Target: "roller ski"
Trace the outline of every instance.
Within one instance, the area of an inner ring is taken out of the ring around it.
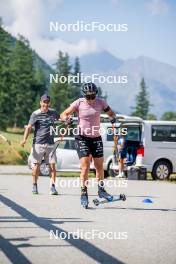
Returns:
[[[125,194],[121,194],[117,196],[112,196],[111,194],[112,198],[111,200],[106,199],[106,198],[103,200],[94,199],[93,201],[94,205],[99,206],[101,204],[102,204],[118,201],[125,201],[126,199],[126,198]],[[98,196],[101,198],[103,197]]]
[[[113,200],[113,196],[107,193],[105,189],[103,188],[105,187],[99,187],[98,192],[98,194],[99,198],[103,198],[109,202]]]
[[[87,187],[82,187],[81,190],[81,196],[80,201],[81,199],[81,205],[84,207],[82,208],[88,209],[88,205],[89,203],[88,198]]]

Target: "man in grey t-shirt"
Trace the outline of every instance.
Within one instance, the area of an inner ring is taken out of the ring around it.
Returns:
[[[53,153],[54,145],[54,135],[50,135],[50,127],[54,125],[54,121],[58,119],[57,112],[53,109],[49,108],[50,104],[50,98],[47,94],[41,95],[40,105],[40,109],[33,112],[24,133],[24,138],[20,145],[24,147],[25,144],[33,126],[34,128],[34,134],[32,152],[32,162],[33,166],[32,171],[33,189],[32,190],[33,194],[38,194],[37,182],[39,173],[40,165],[44,157],[46,164],[49,164],[50,170],[50,174],[52,182],[51,187],[50,193],[53,195],[57,195],[58,193],[55,187],[56,171],[56,152]]]

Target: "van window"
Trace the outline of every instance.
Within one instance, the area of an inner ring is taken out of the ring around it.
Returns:
[[[59,149],[70,149],[75,150],[75,141],[73,140],[63,140],[63,142],[62,140],[58,146]]]
[[[65,141],[59,141],[61,142],[57,142],[59,143],[57,147],[58,148],[60,149],[64,149],[65,143]]]
[[[127,135],[127,140],[132,141],[140,141],[140,130],[139,126],[134,127],[130,127],[129,125],[127,132],[128,130]]]
[[[75,150],[75,141],[73,140],[66,140],[65,143],[64,149],[68,149]]]
[[[110,120],[109,117],[104,117],[100,116],[100,122],[103,123],[109,123]]]
[[[152,128],[152,141],[163,141],[172,142],[176,142],[176,125],[153,125]]]
[[[126,139],[130,141],[140,141],[140,130],[139,126],[125,126],[127,129],[127,137]],[[107,135],[107,141],[111,141],[115,140],[113,138],[113,132],[108,134]],[[108,130],[112,129],[113,128],[108,128]],[[118,138],[118,135],[117,136]]]

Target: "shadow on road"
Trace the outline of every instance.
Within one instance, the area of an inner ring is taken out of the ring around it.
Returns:
[[[65,241],[70,245],[81,251],[83,253],[97,262],[102,264],[104,263],[119,264],[124,264],[116,258],[110,255],[99,248],[95,246],[89,242],[83,239],[76,239],[71,235],[65,230],[55,226],[50,219],[39,217],[29,211],[20,205],[16,203],[8,198],[2,195],[0,195],[0,201],[17,213],[23,218],[27,220],[41,228],[49,232],[50,232],[51,229],[54,233],[55,232],[57,231],[59,233],[63,232],[68,235],[65,237],[64,241]],[[3,246],[2,249],[5,254],[12,262],[13,263],[30,263],[28,259],[18,250],[16,246],[15,246],[7,240],[2,237],[0,244],[1,245]]]
[[[131,197],[129,198],[133,197],[136,198],[134,197],[147,198],[160,198],[158,196],[154,196],[142,195],[126,195],[127,198]]]
[[[9,240],[4,238],[4,237],[0,235],[0,247],[1,249],[9,260],[12,262],[10,263],[20,263],[29,264],[31,263],[21,252],[17,247],[18,246],[13,245]]]
[[[49,218],[38,217],[39,221],[40,219],[43,220],[47,220],[48,222],[49,224],[49,222],[53,224],[64,224],[66,222],[76,222],[80,223],[85,222],[90,222],[92,221],[88,221],[76,220],[77,221],[73,220],[69,220],[63,221],[48,219]],[[9,218],[9,219],[6,218],[5,220],[4,217],[0,217],[0,224],[1,222],[6,223],[16,223],[14,222],[18,223],[22,222],[27,223],[30,221],[27,219],[22,218],[18,220],[18,219]]]
[[[101,209],[114,209],[118,210],[116,209],[121,210],[135,210],[133,211],[137,210],[141,211],[139,210],[146,211],[165,211],[176,212],[176,209],[172,209],[160,208],[129,208],[125,207],[127,208],[123,207],[101,207]]]

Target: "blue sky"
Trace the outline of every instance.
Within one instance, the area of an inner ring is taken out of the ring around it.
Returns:
[[[135,58],[139,56],[147,56],[172,65],[176,66],[176,54],[175,50],[176,44],[176,1],[172,0],[92,0],[86,1],[77,0],[73,1],[63,0],[0,0],[0,15],[3,19],[4,23],[6,29],[15,36],[20,33],[27,37],[30,41],[32,47],[48,62],[55,60],[58,49],[69,52],[70,56],[80,56],[95,52],[104,49],[108,51],[117,57],[122,59]],[[49,29],[49,21],[57,21],[60,23],[75,23],[78,19],[87,22],[97,21],[103,23],[128,24],[128,32],[50,32]]]

